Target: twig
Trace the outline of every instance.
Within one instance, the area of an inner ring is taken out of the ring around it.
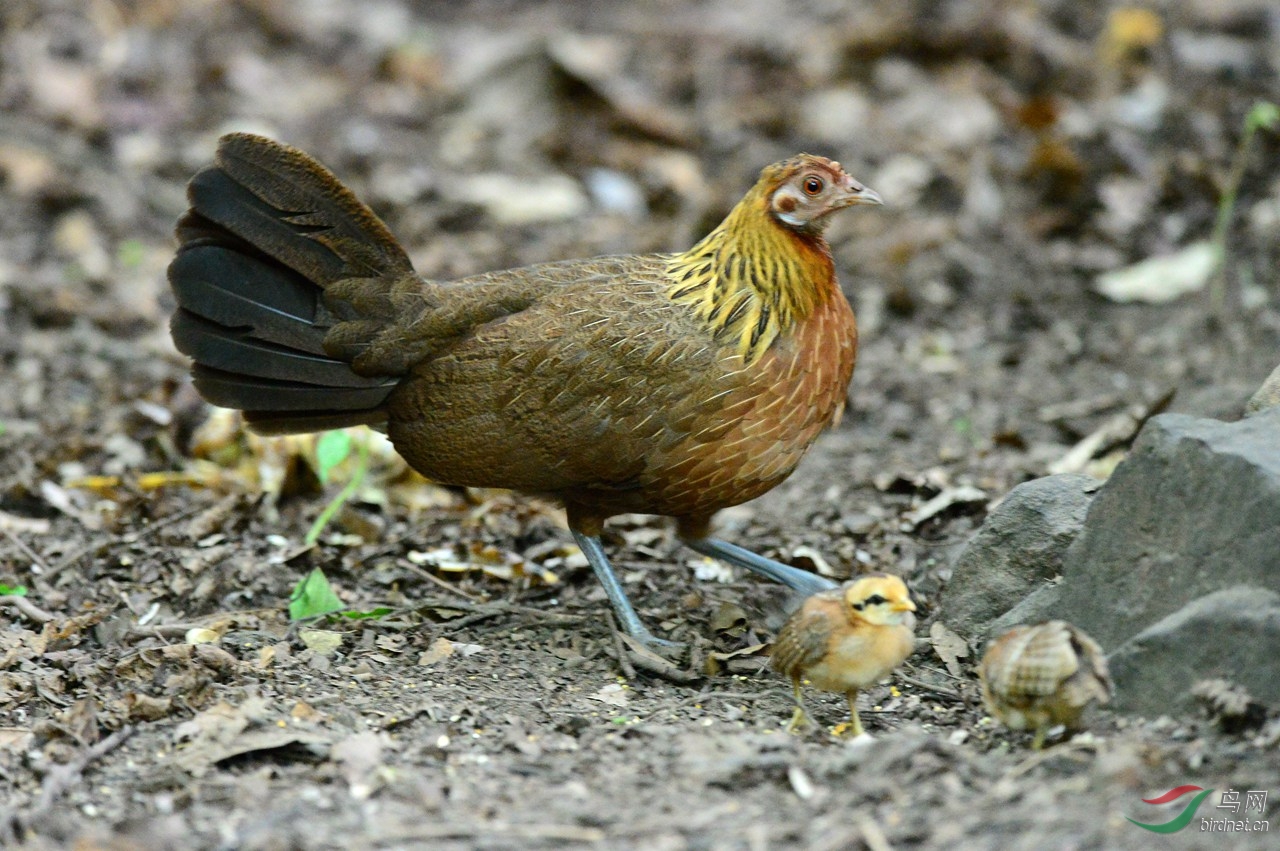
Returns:
[[[967,705],[965,699],[959,692],[944,688],[910,676],[899,670],[895,676],[900,680],[917,688],[932,696],[953,702]]]
[[[487,617],[503,614],[517,614],[552,622],[556,622],[570,620],[574,622],[585,620],[589,616],[562,612],[549,612],[539,608],[514,604],[503,601],[464,603],[425,600],[407,608],[412,612],[426,608],[444,608],[470,612]],[[457,620],[444,623],[458,623]]]
[[[27,556],[31,561],[37,574],[42,574],[48,571],[48,564],[24,542],[4,526],[0,526],[0,531],[10,542]]]
[[[521,607],[502,602],[491,603],[445,603],[440,605],[446,608],[472,612],[462,617],[441,622],[431,621],[430,625],[453,631],[487,620],[504,615],[517,614],[533,614],[540,615],[545,614],[537,610],[526,610]],[[422,603],[412,608],[416,609],[431,608],[432,604]]]
[[[964,677],[953,674],[944,669],[925,664],[916,665],[909,662],[907,666],[912,670],[923,671],[927,671],[933,674],[953,680],[958,681],[967,681]]]
[[[204,627],[201,623],[173,623],[143,626],[132,626],[123,637],[123,641],[130,642],[150,638],[156,638],[164,640],[184,638],[191,629]]]
[[[659,656],[646,648],[635,639],[618,631],[617,635],[627,648],[627,655],[632,664],[636,667],[678,684],[691,684],[699,681],[703,678],[695,672],[682,670],[669,661]]]
[[[627,651],[624,645],[614,617],[612,612],[607,613],[609,629],[610,629],[615,658],[619,665],[623,674],[628,680],[636,679],[636,672],[628,657]]]
[[[495,607],[484,610],[478,610],[463,617],[434,624],[440,628],[455,631],[477,623],[509,613],[505,607]]]
[[[1176,386],[1151,402],[1135,405],[1109,418],[1090,434],[1079,441],[1058,460],[1049,465],[1048,470],[1051,474],[1081,472],[1091,460],[1112,449],[1131,444],[1148,420],[1167,409],[1177,393]]]
[[[707,690],[698,694],[680,701],[666,708],[667,713],[673,714],[681,710],[694,707],[710,700],[738,701],[751,702],[774,695],[779,692],[773,691],[745,692],[723,692]]]
[[[192,517],[209,509],[208,505],[200,504],[174,513],[154,522],[143,529],[125,534],[120,536],[120,542],[127,544],[133,544],[153,535],[157,532],[181,521]]]
[[[0,606],[6,606],[14,608],[32,620],[42,624],[55,620],[56,616],[38,607],[24,596],[14,595],[0,595]]]
[[[1046,761],[1060,756],[1072,759],[1077,759],[1077,752],[1089,750],[1097,750],[1097,742],[1090,741],[1078,742],[1073,739],[1035,752],[1005,774],[1004,779],[1012,780],[1020,777]]]
[[[24,813],[14,813],[1,828],[13,830],[20,836],[49,811],[58,799],[81,780],[86,769],[91,763],[121,746],[134,732],[134,727],[126,725],[101,741],[83,750],[69,762],[51,768],[44,778],[39,796],[34,805]]]
[[[1086,417],[1107,411],[1123,404],[1125,399],[1120,395],[1112,393],[1089,398],[1049,404],[1041,407],[1037,412],[1037,419],[1043,423],[1058,423],[1066,420]]]
[[[522,605],[504,604],[508,606],[511,612],[546,621],[553,624],[563,622],[579,622],[589,619],[590,615],[565,612],[549,612],[544,609]]]
[[[404,567],[419,577],[433,583],[452,594],[456,595],[477,604],[484,603],[481,598],[464,591],[452,584],[411,562],[406,558],[400,560],[400,565]]]
[[[79,562],[84,556],[102,546],[110,544],[110,539],[101,539],[80,547],[63,557],[63,559],[49,569],[42,575],[41,579],[47,581],[55,575]]]
[[[606,838],[605,832],[598,828],[589,828],[575,825],[539,824],[508,824],[496,823],[480,824],[471,823],[455,825],[437,824],[415,826],[402,832],[385,833],[379,836],[380,844],[390,842],[399,843],[451,839],[474,839],[486,837],[532,841],[537,840],[550,840],[562,842],[599,843]]]
[[[892,851],[892,847],[883,831],[877,822],[867,816],[862,816],[855,819],[855,823],[870,851]]]
[[[188,518],[208,508],[204,505],[198,505],[171,514],[138,531],[127,533],[116,538],[101,538],[75,550],[49,569],[40,578],[46,582],[55,575],[79,562],[84,556],[100,548],[108,547],[116,540],[124,544],[136,543],[169,526]]]

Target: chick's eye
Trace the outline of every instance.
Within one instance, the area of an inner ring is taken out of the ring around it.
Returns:
[[[825,186],[824,182],[820,177],[814,176],[810,176],[804,179],[802,186],[807,195],[813,196],[819,194]]]
[[[886,598],[878,594],[874,594],[864,602],[868,605],[880,605],[887,602]]]

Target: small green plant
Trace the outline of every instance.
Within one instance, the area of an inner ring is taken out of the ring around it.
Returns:
[[[351,620],[379,619],[393,611],[385,606],[366,611],[343,610],[343,603],[337,595],[323,571],[319,568],[315,568],[296,585],[291,595],[289,606],[289,615],[291,620],[298,621],[325,615],[336,614]]]
[[[1238,195],[1239,188],[1245,173],[1253,137],[1259,129],[1276,130],[1280,123],[1280,106],[1266,101],[1260,101],[1253,106],[1245,117],[1242,136],[1235,152],[1226,185],[1219,201],[1211,242],[1215,252],[1217,268],[1211,288],[1212,306],[1215,314],[1221,314],[1225,293],[1225,269],[1227,253],[1226,242]]]
[[[296,585],[291,595],[289,606],[289,615],[291,620],[301,620],[331,613],[343,609],[343,603],[333,590],[326,576],[320,568],[315,568]]]
[[[341,617],[352,620],[373,620],[380,619],[394,611],[388,607],[377,607],[368,611],[350,610],[345,610],[339,613]]]
[[[135,269],[141,266],[146,258],[146,248],[143,243],[137,240],[129,239],[120,242],[117,248],[117,261],[124,269]]]
[[[317,468],[317,475],[322,483],[327,483],[334,468],[343,462],[349,455],[352,447],[353,441],[350,433],[344,430],[335,430],[322,433],[317,441],[315,449]]]
[[[356,465],[346,485],[334,497],[312,524],[305,538],[306,545],[315,544],[331,520],[346,502],[356,494],[367,472],[369,461],[368,434],[362,434],[355,440],[347,430],[337,430],[323,433],[316,443],[316,473],[322,484],[327,484],[333,469],[350,457],[353,445],[356,451]]]
[[[0,596],[26,596],[28,592],[28,588],[22,585],[14,586],[10,586],[0,582]]]

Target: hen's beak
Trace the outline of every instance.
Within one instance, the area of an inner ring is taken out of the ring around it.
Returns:
[[[854,182],[845,202],[850,206],[857,205],[883,205],[884,202],[879,194],[870,188]]]

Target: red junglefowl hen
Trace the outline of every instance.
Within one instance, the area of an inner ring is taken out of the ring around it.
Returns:
[[[249,426],[263,433],[305,432],[364,423],[385,430],[399,453],[424,476],[447,485],[506,488],[557,497],[566,507],[570,527],[628,633],[646,643],[660,644],[635,615],[598,539],[609,516],[631,511],[675,517],[682,540],[698,552],[737,564],[808,594],[833,586],[829,581],[708,536],[716,511],[757,497],[787,478],[818,434],[841,410],[855,361],[855,318],[837,283],[823,231],[831,212],[881,201],[827,158],[803,155],[769,166],[723,222],[688,252],[553,262],[443,282],[420,277],[387,227],[322,165],[301,151],[253,135],[233,134],[221,138],[213,164],[192,178],[169,278],[179,306],[170,326],[177,348],[194,359],[194,386],[212,404],[243,410]]]

